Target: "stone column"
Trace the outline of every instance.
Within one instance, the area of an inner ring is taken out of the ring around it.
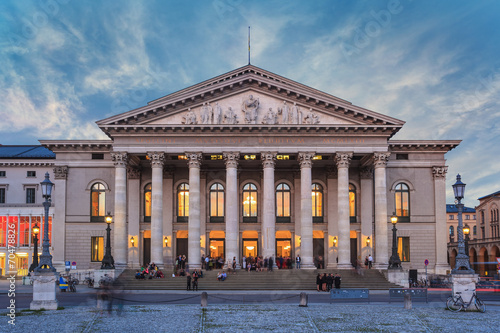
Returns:
[[[167,244],[163,246],[164,266],[171,265],[168,267],[172,267],[175,263],[173,251],[173,223],[174,201],[175,201],[173,184],[174,170],[173,168],[166,168],[164,171],[164,182],[163,186],[165,195],[164,194],[163,203],[164,211],[166,212],[164,217],[163,224],[163,234],[167,240]]]
[[[202,158],[202,154],[198,152],[194,153],[187,153],[189,170],[189,206],[188,229],[188,260],[190,269],[201,269],[201,254],[200,239],[201,217],[200,207],[201,203],[200,190],[200,170]]]
[[[276,158],[276,152],[261,152],[261,158],[263,165],[263,175],[264,179],[262,192],[263,196],[262,205],[263,205],[262,234],[262,240],[263,256],[266,258],[273,256],[273,262],[276,263],[275,256],[275,238],[276,234],[275,229],[275,198],[274,175],[274,170]]]
[[[447,238],[446,209],[446,180],[447,166],[433,166],[434,186],[434,204],[436,224],[435,225],[436,253],[435,270],[435,274],[446,274],[446,270],[450,270],[450,266],[447,262],[447,244],[448,240]]]
[[[126,170],[128,156],[126,152],[112,152],[111,157],[115,166],[115,188],[114,219],[113,217],[114,225],[114,248],[113,246],[114,253],[115,267],[119,268],[123,268],[127,266],[128,237],[126,216],[127,218],[126,209],[127,205],[126,200],[126,181],[127,183]]]
[[[301,260],[302,258],[301,268],[308,269],[313,269],[315,268],[313,260],[313,235],[312,212],[312,198],[311,194],[312,178],[312,159],[315,153],[309,152],[299,153],[299,157],[301,172],[301,246]]]
[[[360,170],[361,194],[359,201],[361,210],[361,262],[363,263],[366,256],[373,255],[373,218],[373,169],[370,167],[365,167]],[[367,246],[367,240],[370,236],[370,244]]]
[[[54,178],[55,190],[53,194],[54,210],[54,217],[52,221],[52,237],[51,242],[53,249],[52,253],[53,257],[53,266],[60,272],[65,271],[65,242],[66,236],[65,234],[66,228],[65,224],[66,220],[66,196],[67,186],[68,166],[57,166],[53,168],[54,174]],[[43,235],[39,233],[39,248],[42,245]],[[43,223],[43,216],[41,222]],[[40,229],[42,227],[39,223]]]
[[[338,226],[337,222],[338,210],[338,201],[337,197],[338,183],[338,173],[336,167],[331,166],[327,168],[327,187],[323,192],[327,195],[324,199],[324,212],[327,208],[328,224],[328,258],[326,266],[329,269],[333,269],[337,268],[338,244]],[[334,242],[335,236],[337,239],[337,246],[334,246]]]
[[[337,195],[338,201],[338,231],[339,235],[338,240],[338,263],[337,267],[343,269],[348,269],[352,268],[350,254],[350,226],[349,203],[349,167],[353,154],[352,152],[340,152],[336,154],[336,161],[338,173],[338,191]]]
[[[239,269],[239,255],[240,251],[238,250],[239,236],[238,211],[239,204],[238,203],[238,192],[237,171],[239,156],[239,152],[224,152],[223,156],[225,160],[226,168],[226,190],[225,197],[226,201],[225,204],[226,214],[225,218],[226,222],[226,232],[225,236],[226,242],[226,262],[231,265],[233,257],[236,257],[237,266]]]
[[[151,232],[151,261],[161,268],[163,268],[163,208],[162,204],[163,198],[163,176],[164,156],[164,152],[149,152],[148,156],[151,162],[152,170],[152,193]]]
[[[388,265],[388,259],[389,255],[388,248],[388,227],[387,198],[386,171],[386,167],[390,152],[381,152],[379,153],[374,153],[373,160],[375,171],[375,194],[375,238],[374,242],[375,246],[375,252],[376,256],[374,258],[375,264],[375,268],[382,269],[387,269]]]
[[[140,263],[139,256],[140,251],[139,250],[140,224],[141,214],[140,203],[144,201],[141,197],[141,193],[143,194],[140,187],[141,170],[139,168],[128,166],[127,171],[128,189],[131,189],[127,192],[128,202],[127,206],[128,216],[128,237],[127,241],[128,249],[128,267],[130,268],[139,267]],[[134,239],[134,245],[132,246],[131,242],[132,236]]]

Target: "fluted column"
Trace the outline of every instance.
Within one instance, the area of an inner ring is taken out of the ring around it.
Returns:
[[[149,152],[148,156],[151,162],[152,172],[152,187],[151,194],[152,198],[151,202],[151,261],[160,267],[164,265],[163,258],[163,180],[164,152]]]
[[[271,256],[275,259],[275,202],[274,197],[275,193],[274,182],[274,170],[276,158],[276,152],[261,152],[261,158],[263,165],[263,175],[264,179],[263,190],[263,198],[262,202],[263,208],[262,231],[262,241],[263,255],[266,259]],[[274,263],[276,262],[273,258]]]
[[[388,265],[389,252],[388,251],[388,229],[387,196],[386,173],[386,166],[390,153],[386,152],[379,153],[374,153],[373,160],[375,171],[375,177],[374,181],[375,185],[375,237],[374,241],[375,245],[375,268],[382,269],[387,269]]]
[[[197,269],[201,268],[201,252],[200,239],[201,217],[200,206],[201,208],[200,185],[200,170],[202,157],[201,153],[195,152],[197,153],[187,153],[189,170],[189,207],[188,230],[188,260],[190,269]]]
[[[59,271],[63,271],[65,268],[65,255],[66,225],[65,227],[66,219],[66,200],[67,186],[68,166],[56,166],[54,169],[54,183],[57,190],[53,192],[54,213],[54,217],[52,221],[52,235],[51,244],[54,250],[52,251],[53,259],[52,258],[53,266]],[[41,241],[39,241],[39,245],[41,245]],[[41,236],[39,240],[43,239]],[[30,226],[30,230],[32,230]]]
[[[301,255],[302,261],[301,268],[308,269],[313,269],[315,268],[313,260],[313,235],[312,212],[312,198],[311,194],[312,178],[312,159],[315,153],[307,152],[305,153],[299,153],[299,160],[301,171],[301,246]]]
[[[448,167],[446,166],[433,166],[434,186],[434,205],[436,222],[435,227],[436,253],[435,274],[446,274],[446,271],[451,268],[447,262],[447,243],[448,241],[447,236],[446,211],[446,175]]]
[[[127,169],[127,190],[128,231],[128,237],[127,241],[128,247],[128,268],[134,268],[139,267],[140,263],[139,255],[140,215],[141,191],[140,186],[141,174],[141,170],[136,167],[129,166]],[[132,246],[131,242],[132,236],[134,239],[134,245]]]
[[[114,225],[113,231],[114,233],[114,244],[113,248],[114,252],[115,267],[120,268],[126,267],[128,254],[127,238],[127,225],[126,221],[127,215],[126,210],[127,204],[126,200],[127,180],[127,164],[128,156],[126,152],[112,152],[111,157],[115,166],[115,189],[114,218],[113,217]]]
[[[338,191],[337,195],[338,201],[338,230],[339,234],[338,243],[338,263],[337,267],[343,269],[348,269],[352,267],[350,257],[350,227],[349,204],[349,167],[353,154],[350,152],[341,152],[336,154],[336,161],[338,173]]]
[[[360,171],[361,196],[359,202],[361,202],[361,236],[359,239],[361,243],[361,261],[363,262],[366,256],[373,255],[373,244],[372,240],[374,239],[373,232],[373,168],[369,167],[363,167]],[[370,239],[370,243],[367,243],[368,236]]]
[[[239,237],[238,212],[238,195],[237,172],[239,156],[239,152],[224,152],[223,155],[226,166],[226,202],[225,204],[226,214],[225,218],[226,222],[226,232],[225,236],[226,242],[226,262],[230,264],[232,261],[233,257],[236,257],[237,266],[239,266],[239,255],[240,251],[238,251]]]

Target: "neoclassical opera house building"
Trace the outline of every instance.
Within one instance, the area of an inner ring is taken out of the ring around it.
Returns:
[[[104,217],[108,211],[113,215],[112,232],[112,251],[117,267],[135,267],[151,261],[170,268],[176,255],[185,254],[191,267],[199,267],[203,255],[241,260],[243,256],[301,256],[303,268],[313,267],[315,260],[323,260],[326,268],[350,268],[352,262],[372,254],[376,268],[387,268],[392,246],[391,215],[398,216],[398,249],[404,268],[423,269],[424,260],[428,259],[430,272],[445,273],[448,269],[445,188],[446,168],[444,154],[458,145],[460,141],[400,141],[391,139],[404,125],[403,121],[353,105],[349,102],[248,64],[243,67],[155,100],[142,107],[96,122],[110,139],[73,141],[42,140],[41,144],[55,153],[53,180],[55,184],[52,235],[54,265],[63,270],[65,261],[76,261],[79,269],[99,268],[106,238]]]

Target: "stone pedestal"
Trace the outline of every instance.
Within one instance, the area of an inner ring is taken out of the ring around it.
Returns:
[[[387,279],[389,282],[397,284],[402,286],[405,288],[409,288],[408,271],[404,270],[400,268],[401,269],[388,269],[387,272]]]
[[[33,286],[33,300],[30,304],[30,310],[38,310],[42,309],[49,310],[57,310],[58,306],[58,302],[56,298],[56,287],[57,273],[51,272],[43,273],[35,272],[32,274]]]
[[[472,296],[476,289],[476,284],[479,280],[479,276],[476,274],[451,274],[452,293],[454,297],[457,293],[457,292],[461,293],[462,298],[465,302],[469,302]],[[474,310],[476,309],[473,306],[469,309]]]
[[[116,269],[99,269],[94,271],[94,288],[97,289],[101,286],[99,286],[99,281],[107,275],[109,277],[113,280],[117,277],[118,277],[121,271]]]

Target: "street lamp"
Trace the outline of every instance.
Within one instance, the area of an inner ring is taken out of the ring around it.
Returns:
[[[34,270],[38,265],[38,235],[40,231],[40,229],[37,224],[32,227],[32,232],[34,236],[34,249],[32,263],[30,266],[29,271],[31,272],[35,271]]]
[[[56,270],[52,264],[52,256],[49,250],[49,238],[48,234],[49,226],[48,215],[51,204],[51,195],[52,189],[54,185],[49,179],[49,174],[50,173],[46,172],[44,181],[41,182],[42,195],[45,200],[43,203],[45,213],[44,220],[44,236],[42,246],[42,254],[40,257],[40,262],[35,271],[38,272],[56,272]]]
[[[461,201],[464,197],[464,193],[466,184],[461,181],[461,176],[458,174],[456,178],[456,183],[452,185],[454,193],[456,200],[456,205],[458,212],[458,225],[457,229],[458,245],[458,254],[457,254],[455,267],[452,271],[452,274],[467,274],[474,273],[470,266],[469,257],[465,252],[465,247],[463,233],[463,228],[462,215],[464,204],[461,203]]]
[[[105,221],[107,224],[107,230],[106,228],[107,234],[106,247],[105,254],[102,261],[101,268],[102,269],[115,269],[114,262],[114,260],[111,254],[110,237],[110,230],[111,232],[110,225],[114,219],[109,211],[108,213],[105,217]]]
[[[401,261],[397,252],[397,233],[396,224],[398,219],[395,213],[391,216],[391,222],[393,225],[393,230],[392,228],[393,234],[393,238],[392,253],[391,257],[389,261],[389,268],[393,269],[400,268],[401,266]]]

